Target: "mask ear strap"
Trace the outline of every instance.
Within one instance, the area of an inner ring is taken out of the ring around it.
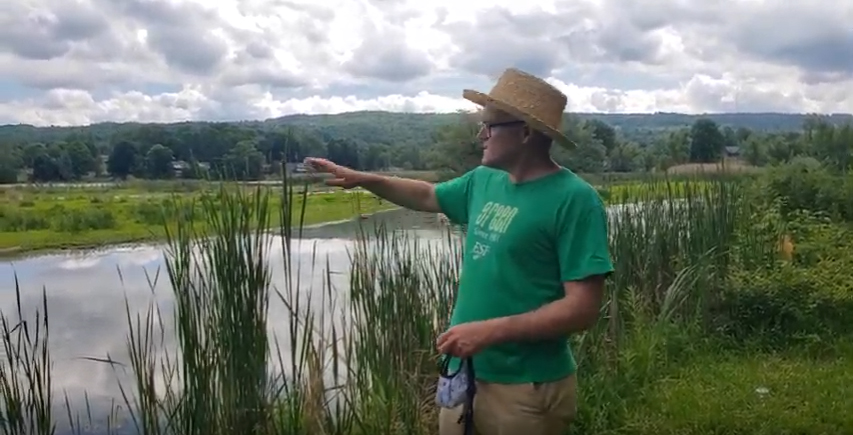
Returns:
[[[440,364],[439,371],[441,376],[447,378],[451,378],[456,376],[463,368],[463,363],[457,370],[457,371],[452,374],[449,373],[449,367],[452,356],[444,354],[446,355],[442,355],[442,360]]]

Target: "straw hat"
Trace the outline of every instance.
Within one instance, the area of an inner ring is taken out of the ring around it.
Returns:
[[[531,127],[547,135],[559,143],[570,148],[577,145],[560,131],[563,113],[567,102],[567,97],[556,88],[539,78],[514,68],[509,68],[504,71],[488,95],[468,88],[463,91],[463,98],[481,106],[491,106],[524,121]]]

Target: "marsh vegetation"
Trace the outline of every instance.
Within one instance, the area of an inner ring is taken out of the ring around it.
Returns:
[[[281,189],[215,190],[185,198],[193,218],[170,216],[164,229],[166,271],[175,304],[170,310],[127,311],[127,360],[116,361],[104,356],[90,364],[111,364],[134,373],[110,415],[92,415],[86,404],[67,399],[51,385],[50,324],[46,301],[40,312],[5,312],[0,323],[5,349],[0,381],[0,434],[48,434],[58,422],[70,422],[75,432],[162,434],[434,434],[437,426],[431,394],[436,375],[434,339],[445,328],[459,270],[459,238],[450,227],[444,243],[425,243],[409,235],[380,228],[363,228],[351,256],[347,289],[336,289],[329,283],[311,288],[298,279],[291,253],[298,241],[298,227],[315,204],[296,194],[290,180],[283,180]],[[853,313],[853,249],[848,244],[853,208],[853,178],[807,162],[796,162],[756,175],[684,179],[675,184],[659,180],[646,181],[643,188],[608,189],[609,201],[630,206],[612,208],[611,246],[617,272],[609,282],[600,322],[593,330],[571,338],[580,367],[580,411],[572,434],[833,434],[853,431],[853,400],[848,387],[853,381],[853,328],[846,319]],[[290,314],[287,318],[268,318],[270,304],[283,304]],[[271,336],[270,322],[287,322],[288,336]],[[285,260],[271,264],[269,253],[278,239]],[[166,330],[174,330],[175,348],[162,348]],[[269,238],[262,228],[279,227],[279,238]],[[316,258],[316,274],[331,273]],[[277,267],[284,275],[282,281],[270,278]]]

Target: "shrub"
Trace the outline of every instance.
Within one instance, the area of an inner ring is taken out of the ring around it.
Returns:
[[[798,157],[789,164],[773,168],[767,172],[766,176],[760,181],[773,199],[779,200],[780,212],[786,215],[800,211],[809,211],[815,213],[822,213],[834,219],[848,221],[853,221],[853,176],[845,176],[831,172],[814,159],[805,157]]]
[[[45,215],[36,211],[28,210],[17,210],[13,208],[0,208],[0,232],[20,232],[42,230],[50,228],[50,222]]]
[[[102,208],[90,208],[88,209],[63,209],[61,213],[56,213],[52,227],[57,231],[73,233],[77,233],[88,230],[101,230],[115,228],[116,224],[116,218],[110,210]]]
[[[771,242],[783,233],[792,242],[793,254],[789,260],[780,254],[778,243],[773,251],[765,249],[756,256],[756,252],[740,254],[738,266],[729,277],[721,304],[715,308],[718,328],[727,336],[740,341],[753,341],[770,348],[781,349],[800,342],[805,342],[853,333],[853,325],[848,320],[853,314],[853,283],[849,278],[849,271],[853,269],[853,251],[848,242],[853,236],[853,232],[848,227],[834,223],[822,212],[811,212],[798,209],[788,211],[788,221],[781,222],[771,206],[762,219],[751,220],[747,226],[762,232],[766,247],[772,247]]]

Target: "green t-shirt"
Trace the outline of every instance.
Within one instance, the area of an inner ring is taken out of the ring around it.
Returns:
[[[468,226],[458,293],[450,325],[526,313],[565,296],[563,282],[583,279],[592,275],[612,273],[613,268],[609,253],[606,210],[597,191],[570,170],[563,168],[558,172],[527,182],[513,183],[506,172],[481,166],[459,177],[436,185],[435,192],[441,209],[451,222]],[[488,382],[507,383],[547,382],[557,380],[574,373],[577,366],[566,336],[560,339],[505,343],[490,347],[474,356],[474,367],[478,378]],[[459,362],[454,358],[450,365],[450,370],[456,370]]]

